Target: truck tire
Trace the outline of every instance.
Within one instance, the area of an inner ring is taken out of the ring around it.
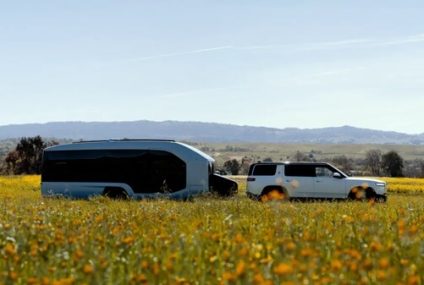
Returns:
[[[280,200],[280,201],[289,199],[286,189],[280,186],[268,186],[264,188],[259,197],[259,200],[263,202],[265,202],[275,200]]]

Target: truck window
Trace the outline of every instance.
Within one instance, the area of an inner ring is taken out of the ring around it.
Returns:
[[[315,167],[312,165],[285,165],[285,176],[289,176],[306,177],[315,177],[316,175],[315,171]]]
[[[277,165],[257,165],[254,167],[253,174],[253,175],[260,176],[271,176],[275,175],[276,171]]]
[[[334,172],[332,170],[325,166],[317,166],[316,169],[316,176],[319,177],[332,177]]]

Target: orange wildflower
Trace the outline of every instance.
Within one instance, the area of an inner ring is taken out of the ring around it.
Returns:
[[[9,274],[10,279],[14,281],[16,281],[18,279],[18,275],[15,271],[11,271]]]
[[[131,245],[135,240],[136,239],[132,236],[127,236],[129,237],[125,237],[122,241],[122,243],[126,244],[127,245]]]
[[[315,251],[313,249],[309,248],[306,248],[302,249],[300,253],[302,255],[300,256],[306,257],[310,257],[314,255],[315,253]]]
[[[236,275],[239,277],[243,275],[244,275],[246,267],[245,263],[243,262],[245,261],[241,261],[237,264],[236,269]]]
[[[90,275],[88,274],[92,274],[94,271],[94,266],[90,264],[86,264],[85,266],[84,264],[83,271],[84,273]]]
[[[342,262],[340,260],[336,259],[334,260],[332,260],[331,265],[332,270],[337,271],[341,270],[343,266]]]
[[[284,194],[279,191],[275,190],[273,191],[271,191],[267,196],[269,200],[283,200],[285,196],[284,195]]]
[[[291,251],[295,250],[296,248],[296,244],[294,242],[290,242],[285,245],[286,250]]]
[[[84,252],[79,249],[76,251],[75,251],[74,255],[74,259],[78,261],[79,260],[83,257],[84,257]]]
[[[379,261],[379,267],[382,269],[387,269],[389,267],[390,263],[388,258],[381,258]]]
[[[293,268],[290,264],[286,263],[279,263],[274,269],[274,273],[278,275],[288,275],[292,273],[293,273]]]
[[[29,277],[27,280],[27,284],[30,285],[34,285],[38,283],[38,280],[34,277]]]
[[[384,281],[387,277],[386,272],[382,270],[378,270],[376,276],[377,276],[377,280],[382,281]]]
[[[143,283],[147,283],[147,279],[145,275],[143,274],[141,274],[137,276],[136,279],[138,282]]]
[[[411,275],[413,276],[409,276],[407,280],[407,284],[410,285],[416,285],[421,284],[421,277],[417,275]]]
[[[245,240],[243,236],[239,233],[238,232],[234,238],[234,241],[237,243],[241,243],[245,242]]]
[[[157,275],[155,276],[159,275],[160,271],[160,267],[158,263],[154,263],[153,266],[152,270],[154,275]]]
[[[222,278],[225,281],[234,282],[236,279],[236,277],[233,273],[229,272],[224,272]]]
[[[376,241],[374,241],[370,244],[370,248],[372,252],[373,251],[376,252],[381,250],[383,248],[382,244]]]
[[[11,243],[7,243],[4,249],[4,251],[6,254],[7,255],[12,256],[16,254],[16,247],[15,245]]]
[[[368,270],[372,269],[373,265],[372,261],[370,259],[366,259],[363,263],[363,268],[367,270]]]

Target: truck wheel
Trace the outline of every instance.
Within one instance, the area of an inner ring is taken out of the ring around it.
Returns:
[[[264,188],[259,198],[260,201],[265,202],[275,200],[283,201],[284,200],[288,200],[289,196],[288,198],[287,192],[285,189],[280,186],[268,186]]]
[[[387,196],[383,195],[376,195],[376,197],[375,201],[378,203],[386,203],[387,201]]]
[[[367,201],[376,201],[377,196],[374,190],[375,189],[369,188],[368,187],[365,191],[365,196]]]
[[[372,188],[368,188],[364,189],[363,187],[354,187],[350,192],[348,196],[348,199],[358,201],[369,201],[376,200],[377,196],[375,192]]]

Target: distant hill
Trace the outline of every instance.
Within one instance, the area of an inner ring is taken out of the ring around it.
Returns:
[[[147,121],[130,121],[128,122],[56,122],[41,124],[28,124],[0,126],[0,139],[16,138],[39,135],[52,138],[79,140],[114,139],[123,138],[154,138],[182,140],[196,142],[243,142],[286,143],[336,144],[401,144],[424,145],[424,134],[416,135],[357,128],[348,126],[314,129],[307,129],[289,128],[283,129],[234,125],[213,123],[168,121],[161,122]]]

